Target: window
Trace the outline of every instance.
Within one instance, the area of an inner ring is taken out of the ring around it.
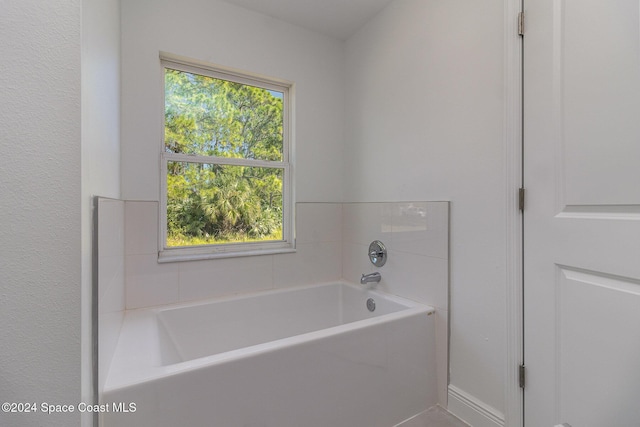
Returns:
[[[163,56],[161,61],[164,75],[164,131],[162,156],[161,243],[160,261],[184,260],[293,251],[292,178],[290,131],[290,85],[278,82]]]

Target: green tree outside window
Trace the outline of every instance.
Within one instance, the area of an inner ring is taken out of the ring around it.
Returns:
[[[168,156],[166,181],[167,187],[167,247],[174,247],[260,241],[277,241],[283,239],[283,167],[277,167],[226,164],[216,163],[216,159],[246,159],[267,162],[283,162],[284,94],[277,91],[165,67],[165,118],[164,137],[166,153],[196,156],[202,158],[196,162],[173,160]]]

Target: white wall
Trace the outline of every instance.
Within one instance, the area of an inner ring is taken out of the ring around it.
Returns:
[[[161,77],[157,58],[162,50],[297,82],[297,201],[346,201],[451,200],[451,383],[486,406],[503,410],[504,298],[504,214],[502,110],[503,2],[496,0],[475,3],[398,0],[346,43],[346,57],[342,43],[221,2],[200,0],[123,1],[122,198],[157,200],[159,195],[158,157],[161,131]],[[95,2],[75,0],[51,2],[5,0],[0,18],[0,56],[7,59],[0,67],[0,122],[3,166],[0,170],[0,241],[0,334],[4,344],[0,350],[0,385],[6,400],[76,402],[86,395],[86,342],[81,346],[81,324],[86,324],[89,278],[90,194],[118,197],[118,185],[117,1]],[[78,413],[53,417],[0,415],[0,425],[77,425]],[[343,150],[343,102],[345,98],[348,126]],[[348,92],[342,96],[345,57]],[[336,161],[344,150],[344,168]]]
[[[0,311],[0,388],[3,402],[55,402],[75,404],[81,399],[81,213],[80,209],[81,189],[81,7],[80,0],[69,0],[52,2],[33,0],[4,0],[0,17],[0,100],[0,142],[2,150],[2,166],[0,170]],[[79,413],[50,415],[38,414],[0,414],[0,425],[25,426],[65,426],[80,425]]]
[[[451,200],[450,282],[451,286],[451,385],[500,420],[504,411],[504,376],[506,289],[504,122],[504,1],[494,0],[471,4],[463,1],[397,0],[345,44],[219,1],[189,0],[185,2],[137,0],[122,3],[123,110],[122,115],[122,198],[129,200],[158,200],[162,108],[161,101],[162,79],[157,53],[164,51],[296,82],[296,196],[298,201],[357,202],[424,200]],[[127,264],[128,284],[152,283],[161,268],[174,278],[167,294],[142,291],[164,303],[181,299],[179,283],[188,265],[157,265],[153,259],[156,248],[148,248],[148,254],[127,254],[141,259]],[[207,277],[232,261],[204,261],[190,267]],[[261,267],[256,257],[237,261],[246,271]],[[129,281],[130,276],[148,279]],[[342,166],[335,161],[343,155]]]
[[[451,200],[450,257],[451,317],[450,380],[452,385],[472,397],[472,401],[501,418],[504,411],[505,297],[505,180],[503,121],[504,96],[503,85],[504,1],[488,0],[483,2],[419,0],[397,0],[348,40],[346,46],[346,132],[344,164],[344,200],[354,201]]]
[[[131,308],[252,290],[286,286],[340,278],[340,241],[307,241],[298,236],[298,251],[294,254],[163,264],[157,264],[158,205],[160,186],[159,156],[162,149],[163,77],[158,55],[161,51],[294,82],[295,86],[295,193],[297,202],[340,202],[342,198],[342,170],[344,47],[343,42],[223,2],[206,0],[165,1],[147,0],[131,0],[121,4],[122,49],[122,198],[127,200],[126,215],[127,239],[126,258],[127,307]],[[318,269],[313,257],[318,246],[332,246],[332,268]],[[235,277],[234,286],[229,286],[229,280]],[[135,230],[145,229],[142,235]]]
[[[122,197],[127,200],[159,200],[159,159],[162,135],[162,76],[158,52],[163,51],[212,63],[295,82],[296,98],[295,115],[296,201],[341,201],[342,169],[339,161],[342,148],[343,126],[343,46],[341,42],[223,2],[207,0],[131,0],[122,3]]]
[[[82,400],[87,402],[92,400],[92,306],[93,250],[93,196],[120,198],[120,29],[119,0],[106,0],[100,1],[82,0],[82,56],[81,60],[82,144],[82,188],[81,192],[82,240]],[[115,347],[114,332],[116,339],[122,316],[118,315],[117,294],[124,294],[124,276],[116,274],[123,266],[112,262],[107,266],[107,261],[118,260],[111,245],[107,255],[99,262],[103,288],[97,289],[101,316],[99,336],[101,340],[100,347]],[[100,360],[101,371],[106,370],[107,360]],[[84,426],[90,421],[91,415],[83,417]],[[105,295],[112,297],[109,303],[105,304]],[[111,208],[109,219],[116,222]],[[124,310],[124,298],[121,299],[120,310]],[[116,226],[111,236],[118,236]],[[117,203],[104,202],[110,206]]]

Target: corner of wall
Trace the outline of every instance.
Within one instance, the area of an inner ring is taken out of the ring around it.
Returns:
[[[96,337],[95,316],[99,316],[98,307],[94,307],[100,297],[93,294],[98,292],[97,276],[98,260],[93,258],[98,230],[92,218],[97,215],[97,208],[96,196],[120,198],[120,2],[116,0],[97,1],[81,0],[81,7],[81,103],[81,188],[82,280],[81,291],[82,299],[81,374],[82,378],[81,397],[83,402],[90,402],[97,398],[104,382],[99,373],[95,373],[93,365],[97,356],[94,340],[103,339],[110,333],[103,330],[100,338]],[[97,415],[84,413],[81,420],[81,426],[95,425]],[[117,316],[112,313],[106,314],[103,300],[102,316]],[[106,328],[111,331],[111,337],[105,341],[114,341],[113,329],[117,327]],[[118,324],[118,319],[102,322]],[[115,345],[103,343],[103,347]],[[113,291],[113,286],[107,286]]]

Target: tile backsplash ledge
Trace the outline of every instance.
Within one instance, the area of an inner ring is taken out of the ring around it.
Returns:
[[[448,202],[332,203],[296,203],[296,253],[157,264],[158,226],[158,201],[125,201],[125,262],[126,308],[130,309],[202,299],[234,294],[341,280],[358,283],[361,274],[379,270],[383,278],[378,287],[382,290],[447,310],[448,278]],[[383,241],[389,251],[389,260],[386,266],[377,269],[368,260],[367,249],[370,242],[377,239]]]

